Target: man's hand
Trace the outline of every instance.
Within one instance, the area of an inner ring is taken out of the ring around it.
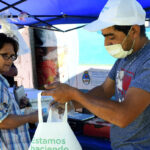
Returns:
[[[42,96],[51,96],[55,99],[54,100],[60,103],[64,103],[69,101],[73,99],[73,94],[75,90],[76,89],[66,84],[61,83],[57,82],[54,83],[49,85],[45,85],[45,89],[47,89],[46,91],[42,92]]]

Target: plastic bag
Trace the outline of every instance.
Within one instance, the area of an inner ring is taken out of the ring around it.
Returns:
[[[52,109],[50,109],[49,114],[48,120],[47,122],[43,122],[41,104],[41,93],[39,93],[38,96],[38,109],[39,123],[37,127],[36,131],[32,140],[29,150],[41,149],[50,150],[82,150],[82,149],[72,130],[69,125],[67,121],[67,102],[65,105],[65,110],[62,122],[58,122],[52,121]]]
[[[65,104],[56,103],[52,104],[52,107],[51,105],[49,109],[52,109],[52,113],[53,111],[52,116],[52,121],[57,122],[61,122],[63,118],[63,116],[65,109]],[[68,115],[74,114],[75,113],[75,109],[73,104],[70,100],[70,102],[68,102]],[[49,121],[49,116],[48,119]]]

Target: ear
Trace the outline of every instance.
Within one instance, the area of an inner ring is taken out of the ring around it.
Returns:
[[[135,39],[139,37],[140,37],[140,26],[138,25],[133,25],[131,30],[131,34],[133,37]]]

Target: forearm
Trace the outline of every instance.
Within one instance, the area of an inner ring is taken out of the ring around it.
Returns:
[[[121,104],[123,103],[117,103],[119,102],[112,101],[106,98],[101,99],[81,92],[77,90],[76,89],[74,96],[74,100],[81,104],[82,105],[86,108],[92,113],[101,118],[109,122],[118,126],[122,127],[124,126],[124,122],[122,122],[125,114],[125,109],[124,105]]]
[[[105,99],[110,98],[112,97],[108,95],[110,94],[106,94],[106,91],[105,93],[104,89],[102,85],[97,87],[96,87],[91,90],[89,90],[86,94],[86,95],[91,96],[97,98]],[[81,108],[84,106],[79,103],[75,101],[73,101],[74,107],[77,108]]]
[[[114,95],[115,91],[115,84],[114,80],[113,80],[108,77],[107,78],[103,84],[94,88],[87,93],[87,95],[98,98],[103,99],[109,99]]]
[[[9,114],[11,115],[7,115],[9,116],[3,120],[0,124],[0,129],[13,129],[18,127],[29,122],[29,116],[27,115],[15,115]]]
[[[93,90],[88,91],[87,95],[94,97],[101,98],[107,98],[107,97],[104,90],[103,86],[99,86],[92,89]]]

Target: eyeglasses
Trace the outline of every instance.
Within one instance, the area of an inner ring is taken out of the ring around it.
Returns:
[[[12,59],[10,60],[15,61],[17,59],[17,55],[11,55],[9,56],[8,54],[4,53],[2,54],[0,54],[3,58],[5,60],[9,60]]]

